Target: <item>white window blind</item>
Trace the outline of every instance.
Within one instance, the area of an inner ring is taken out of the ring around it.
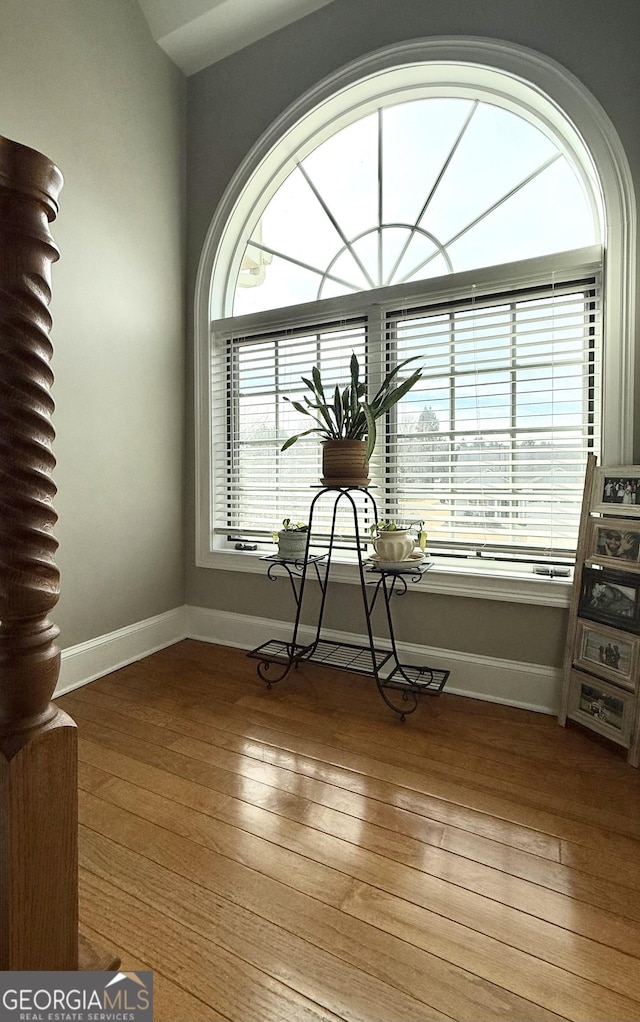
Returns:
[[[305,388],[301,377],[309,376],[314,365],[319,367],[328,392],[348,379],[351,353],[355,351],[363,367],[367,358],[367,322],[364,316],[337,323],[319,323],[316,327],[263,332],[252,335],[228,337],[219,351],[214,379],[214,391],[227,398],[215,404],[213,439],[219,483],[215,493],[216,531],[242,538],[269,538],[286,517],[296,521],[307,521],[313,485],[318,486],[321,475],[321,449],[317,437],[303,438],[287,451],[281,452],[282,445],[289,436],[310,428],[314,422],[301,415],[283,398],[301,401]]]
[[[306,389],[301,379],[317,364],[328,392],[348,382],[350,353],[356,352],[372,392],[396,362],[415,356],[407,371],[422,365],[423,377],[379,427],[371,473],[379,514],[407,523],[424,521],[432,551],[475,552],[487,556],[564,556],[575,548],[587,451],[599,451],[600,334],[601,306],[599,276],[566,273],[559,280],[551,272],[547,281],[523,282],[501,294],[476,286],[456,296],[449,276],[447,299],[392,295],[392,301],[382,305],[366,293],[344,299],[344,316],[336,316],[336,299],[324,320],[321,302],[314,305],[314,321],[301,305],[299,326],[289,308],[285,326],[278,324],[278,311],[243,317],[241,330],[222,320],[214,331],[212,367],[213,409],[214,531],[223,543],[269,538],[285,517],[304,521],[322,470],[318,437],[304,437],[283,454],[280,449],[287,438],[314,425],[283,399],[300,400]]]
[[[396,518],[425,520],[432,545],[470,547],[479,552],[506,550],[551,554],[575,550],[586,455],[597,444],[598,332],[600,304],[595,278],[525,289],[497,298],[476,297],[444,307],[417,309],[387,315],[389,349],[399,360],[416,354],[424,367],[422,380],[403,402],[388,432],[385,473],[388,509]]]

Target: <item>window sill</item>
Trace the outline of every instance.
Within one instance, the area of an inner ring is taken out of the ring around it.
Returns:
[[[438,558],[434,565],[422,578],[419,591],[503,602],[561,607],[569,607],[572,584],[572,578],[550,578],[533,574],[533,565],[516,565],[493,562],[476,563],[473,559],[466,560]],[[269,550],[253,551],[213,551],[198,560],[198,567],[265,575],[267,565],[259,559]],[[357,565],[354,559],[338,558],[334,555],[331,573],[331,581],[347,584],[359,585]]]

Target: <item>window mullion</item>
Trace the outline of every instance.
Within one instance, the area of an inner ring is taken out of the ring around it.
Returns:
[[[232,525],[233,509],[234,468],[237,460],[237,439],[236,424],[239,418],[238,411],[239,396],[238,379],[238,359],[236,346],[230,338],[226,343],[229,378],[227,393],[226,412],[228,440],[226,464],[225,466],[227,483],[226,488],[226,506],[227,514],[226,523],[228,527]]]
[[[449,431],[447,467],[447,480],[449,492],[453,492],[453,488],[457,442],[456,437],[456,359],[455,355],[456,339],[456,330],[455,313],[451,311],[448,318],[449,352],[449,386],[448,390],[449,412]]]
[[[518,363],[517,340],[517,316],[515,304],[511,304],[510,311],[510,421],[511,428],[510,435],[509,469],[508,474],[512,522],[517,515],[515,508],[517,500],[517,460],[518,456],[517,449],[518,425],[517,400],[517,373]]]
[[[377,209],[377,285],[380,286],[383,282],[383,269],[384,265],[383,254],[383,203],[384,185],[383,162],[383,109],[378,110],[378,141],[377,160],[378,182]]]
[[[382,384],[386,370],[386,319],[383,307],[371,304],[367,309],[366,335],[367,393],[369,398],[373,396]],[[379,419],[376,423],[377,431],[377,439],[376,448],[370,462],[371,485],[378,487],[380,498],[377,502],[381,506],[386,505],[389,488],[389,471],[394,472],[389,462],[389,439],[387,433],[387,422]]]

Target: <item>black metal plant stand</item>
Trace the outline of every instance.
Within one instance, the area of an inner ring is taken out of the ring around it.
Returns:
[[[291,642],[271,639],[249,652],[247,656],[260,660],[256,671],[268,687],[284,679],[291,669],[303,660],[373,677],[384,702],[401,717],[402,721],[417,708],[418,696],[425,694],[435,696],[442,692],[450,672],[425,666],[410,666],[400,662],[396,645],[391,610],[391,597],[408,592],[407,578],[417,584],[431,564],[424,562],[393,571],[366,564],[358,540],[356,545],[361,594],[367,632],[367,644],[358,644],[330,641],[321,636],[332,558],[335,546],[337,514],[340,504],[347,504],[351,509],[356,540],[360,537],[358,508],[353,493],[364,494],[365,508],[369,503],[373,521],[379,521],[375,500],[369,490],[363,487],[338,487],[328,486],[320,489],[313,499],[310,508],[306,551],[303,559],[294,561],[286,560],[274,555],[263,559],[271,562],[266,574],[273,582],[279,577],[278,570],[284,571],[289,580],[296,606],[296,616]],[[299,642],[300,621],[305,587],[310,568],[318,583],[322,594],[314,640],[308,644]],[[310,555],[314,515],[319,503],[329,494],[335,494],[327,554]],[[385,607],[390,649],[375,646],[371,620],[374,608],[381,592]]]

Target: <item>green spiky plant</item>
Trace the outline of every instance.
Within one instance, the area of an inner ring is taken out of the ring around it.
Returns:
[[[302,376],[303,382],[311,392],[312,397],[305,395],[302,402],[284,398],[300,413],[313,419],[316,425],[289,438],[282,446],[282,452],[292,446],[299,438],[314,433],[326,440],[362,440],[367,439],[366,458],[370,458],[375,446],[377,433],[376,421],[394,406],[421,378],[421,369],[415,370],[410,377],[400,383],[396,382],[399,371],[416,358],[409,358],[400,363],[388,374],[372,399],[367,401],[365,384],[360,378],[360,369],[357,356],[352,352],[350,363],[351,380],[343,389],[336,385],[331,398],[327,397],[322,383],[320,371],[316,365],[312,368],[311,379]]]

